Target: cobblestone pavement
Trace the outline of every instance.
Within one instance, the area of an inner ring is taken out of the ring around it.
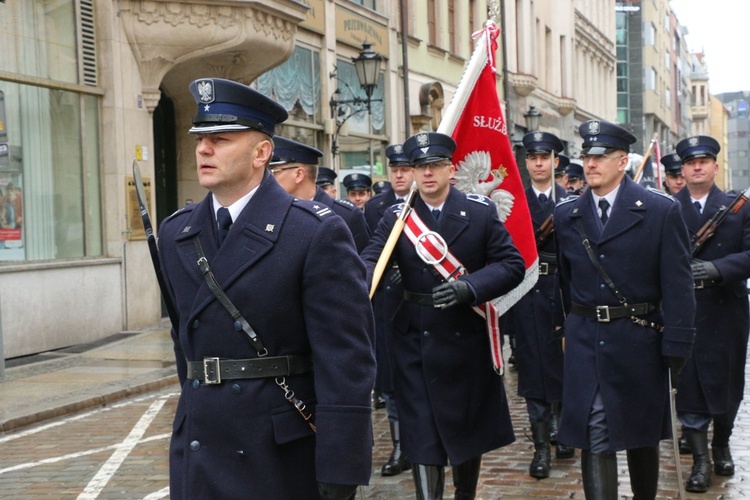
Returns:
[[[171,383],[159,389],[81,412],[68,414],[0,435],[0,499],[53,498],[159,499],[168,497],[168,441],[179,388]],[[528,476],[527,469],[533,453],[523,401],[516,396],[516,373],[511,371],[505,378],[517,440],[512,445],[485,455],[477,499],[503,499],[542,498],[548,499],[583,498],[578,452],[575,459],[554,460],[550,478],[539,481]],[[707,494],[687,494],[688,499],[750,498],[750,417],[747,404],[743,404],[731,443],[737,471],[734,477],[715,477],[713,485]],[[371,499],[402,499],[415,497],[410,472],[388,478],[380,477],[380,467],[387,460],[391,447],[387,419],[384,409],[373,413],[375,444],[371,484],[363,489],[362,496]],[[664,441],[661,448],[660,499],[677,498],[676,477],[670,442]],[[631,498],[624,453],[619,453],[620,498]],[[688,476],[692,459],[683,455],[681,462],[684,478]],[[446,474],[446,499],[453,496],[449,468]]]

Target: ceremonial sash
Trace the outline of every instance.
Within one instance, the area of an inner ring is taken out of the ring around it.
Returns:
[[[423,261],[433,266],[442,277],[448,282],[456,280],[460,276],[469,274],[467,270],[451,252],[442,236],[427,227],[414,210],[412,210],[405,221],[404,233],[411,243],[415,245],[415,250]],[[491,354],[494,369],[499,375],[503,375],[504,367],[498,312],[492,302],[488,301],[482,304],[470,307],[485,321],[490,344]]]

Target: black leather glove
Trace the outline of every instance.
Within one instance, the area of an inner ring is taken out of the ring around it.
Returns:
[[[357,489],[357,485],[349,485],[319,482],[318,487],[319,495],[322,500],[349,500],[354,498]]]
[[[475,299],[472,292],[467,282],[462,280],[456,280],[451,282],[447,282],[433,288],[432,293],[433,305],[438,308],[444,308],[451,307],[456,305],[470,303]]]
[[[402,277],[399,269],[395,268],[390,274],[389,278],[391,283],[395,285],[399,285],[402,281]]]
[[[717,267],[712,262],[695,259],[691,262],[691,266],[694,280],[721,280],[721,274]]]
[[[664,358],[665,364],[670,371],[671,375],[672,387],[676,388],[678,378],[686,362],[686,358],[676,357],[672,357],[668,356]]]

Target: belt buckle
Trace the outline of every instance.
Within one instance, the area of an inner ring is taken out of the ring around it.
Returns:
[[[596,306],[596,318],[598,322],[610,322],[609,306],[604,306]]]
[[[209,385],[221,384],[220,361],[218,357],[212,357],[203,359],[204,375],[204,384]]]
[[[699,280],[694,282],[694,289],[701,289],[705,288],[705,280]]]
[[[540,262],[539,265],[539,274],[542,275],[548,275],[549,273],[549,263],[545,262]]]

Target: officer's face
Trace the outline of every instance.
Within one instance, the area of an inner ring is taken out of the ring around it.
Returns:
[[[275,179],[288,193],[292,194],[295,192],[298,185],[298,181],[303,177],[303,167],[298,164],[289,164],[280,166],[269,168]]]
[[[347,199],[361,209],[363,208],[365,203],[370,197],[370,191],[365,189],[353,189],[347,191]]]
[[[578,189],[583,187],[584,185],[583,179],[577,178],[569,178],[567,183],[566,188],[569,191],[575,191]]]
[[[329,195],[335,199],[337,195],[337,188],[332,184],[328,184],[321,186],[321,189]]]
[[[389,177],[394,193],[399,196],[404,196],[409,192],[414,180],[414,169],[410,166],[394,166],[390,168],[390,173]]]
[[[670,194],[675,194],[681,190],[685,186],[686,182],[685,179],[681,173],[667,173],[666,176],[665,181]]]
[[[265,134],[255,131],[239,131],[235,132],[223,132],[197,135],[196,158],[198,178],[201,185],[215,194],[223,206],[229,205],[254,189],[260,182],[263,176],[265,167],[269,161],[272,153],[272,145]]]
[[[622,180],[626,168],[628,164],[628,155],[623,151],[615,151],[611,153],[600,155],[581,155],[585,175],[588,186],[597,196],[604,196],[616,188]]]
[[[551,159],[551,153],[531,153],[526,156],[526,166],[532,181],[536,183],[548,183],[552,176]],[[559,161],[559,158],[555,158],[555,167]]]
[[[695,187],[709,187],[713,185],[715,176],[718,174],[718,165],[713,158],[707,157],[695,158],[683,163],[682,172],[688,188]]]
[[[444,201],[444,197],[447,197],[450,187],[450,182],[454,173],[454,168],[451,160],[441,160],[434,162],[417,164],[414,168],[414,175],[419,191],[423,198],[427,200]]]
[[[567,174],[556,174],[555,177],[555,182],[560,186],[564,188],[566,188],[568,181]]]

